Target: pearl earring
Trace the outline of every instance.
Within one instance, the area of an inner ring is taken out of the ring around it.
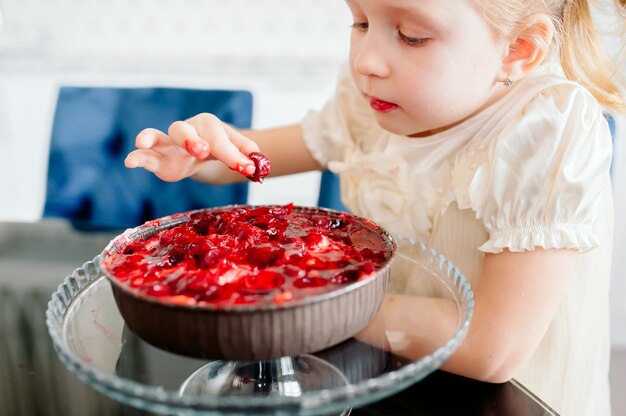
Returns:
[[[513,80],[511,79],[510,75],[507,74],[507,78],[503,81],[503,84],[505,87],[509,87],[513,84]]]

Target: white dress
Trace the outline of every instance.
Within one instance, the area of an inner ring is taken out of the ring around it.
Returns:
[[[564,299],[540,345],[515,378],[563,415],[610,415],[608,374],[610,351],[609,328],[609,289],[612,246],[613,209],[609,169],[612,152],[610,133],[599,105],[585,89],[563,77],[559,66],[545,64],[524,79],[516,82],[502,99],[468,120],[443,132],[424,138],[412,138],[392,134],[378,126],[367,103],[357,90],[347,68],[340,75],[335,96],[319,111],[311,111],[301,123],[307,147],[318,161],[340,176],[343,203],[353,212],[376,221],[397,236],[428,242],[458,265],[473,285],[478,281],[485,253],[531,250],[536,247],[577,249],[580,253]]]

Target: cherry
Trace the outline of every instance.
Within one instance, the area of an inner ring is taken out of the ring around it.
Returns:
[[[165,285],[162,285],[158,283],[146,287],[146,294],[156,297],[161,297],[166,296],[171,294],[171,291],[169,287]]]
[[[357,281],[359,279],[360,275],[359,271],[354,269],[345,269],[347,270],[342,270],[338,272],[329,279],[333,283],[343,284]]]
[[[305,277],[307,276],[294,280],[294,286],[298,288],[321,287],[326,285],[330,282],[328,280],[318,277]]]
[[[247,289],[262,290],[270,290],[275,289],[283,285],[284,281],[284,277],[280,274],[274,271],[266,270],[262,270],[256,274],[245,276],[245,286]]]
[[[268,157],[261,153],[257,152],[253,152],[248,155],[248,158],[252,160],[255,166],[255,170],[254,174],[248,177],[251,181],[256,182],[262,183],[264,178],[269,175],[271,168],[271,163]]]
[[[279,261],[283,259],[286,250],[282,247],[268,243],[266,243],[253,247],[251,247],[247,253],[247,258],[252,266],[263,268],[276,265]]]

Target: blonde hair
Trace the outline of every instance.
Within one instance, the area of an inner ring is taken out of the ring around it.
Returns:
[[[537,13],[544,13],[550,15],[557,33],[556,41],[562,66],[567,77],[580,83],[589,90],[600,103],[608,109],[626,112],[626,105],[618,63],[611,59],[603,46],[593,20],[589,0],[509,0],[505,2],[501,0],[478,0],[488,21],[492,26],[496,34],[510,39],[514,38],[526,18]],[[626,18],[626,0],[613,0],[615,7],[622,18]],[[543,38],[538,35],[536,41],[543,42]],[[507,7],[501,7],[504,2]]]

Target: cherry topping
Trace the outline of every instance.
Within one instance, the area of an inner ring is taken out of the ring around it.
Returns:
[[[254,163],[255,167],[255,171],[253,175],[247,177],[252,181],[262,183],[264,178],[269,175],[271,167],[271,163],[268,157],[261,153],[257,152],[251,152],[248,156]]]
[[[253,274],[246,276],[245,281],[245,287],[249,289],[258,290],[270,290],[275,289],[283,285],[284,281],[284,277],[280,274],[274,271],[266,270],[262,270],[257,274]]]
[[[389,260],[390,253],[377,225],[346,214],[312,214],[295,210],[292,204],[282,206],[242,207],[228,207],[190,213],[186,222],[162,230],[150,237],[133,239],[120,247],[121,251],[107,253],[102,262],[104,269],[130,289],[142,295],[166,302],[181,304],[210,304],[215,306],[278,303],[284,303],[311,295],[327,292],[370,276]]]

